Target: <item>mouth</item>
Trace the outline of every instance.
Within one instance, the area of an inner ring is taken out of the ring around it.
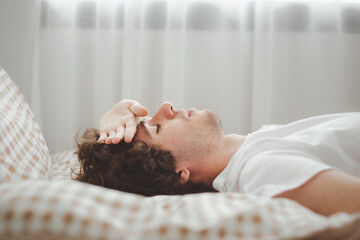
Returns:
[[[188,113],[188,117],[191,117],[192,113],[193,115],[193,111],[196,111],[194,110],[196,109],[192,108],[190,109],[189,109]]]

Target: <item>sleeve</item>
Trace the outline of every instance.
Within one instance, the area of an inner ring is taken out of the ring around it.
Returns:
[[[332,169],[334,168],[321,162],[318,162],[305,154],[297,151],[287,150],[279,150],[273,151],[269,150],[260,153],[252,157],[245,166],[239,180],[243,184],[244,193],[253,194],[259,196],[270,198],[281,193],[301,186],[311,178],[322,171]]]

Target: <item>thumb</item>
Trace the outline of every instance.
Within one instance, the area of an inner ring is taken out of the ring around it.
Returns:
[[[138,104],[135,104],[130,107],[131,112],[132,112],[137,116],[143,117],[148,115],[148,109],[143,106],[142,106]]]

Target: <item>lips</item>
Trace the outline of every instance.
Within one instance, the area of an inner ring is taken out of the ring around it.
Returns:
[[[191,117],[191,115],[192,115],[194,110],[196,109],[192,108],[188,111],[188,116]]]

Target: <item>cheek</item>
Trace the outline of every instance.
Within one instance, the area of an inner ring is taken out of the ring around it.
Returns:
[[[170,128],[170,127],[166,129],[166,132],[160,133],[158,139],[157,139],[159,144],[163,147],[171,151],[176,149],[184,144],[184,139],[186,142],[186,133],[182,129],[174,128]]]
[[[168,149],[180,148],[193,140],[200,130],[200,132],[204,131],[201,128],[201,127],[198,122],[198,121],[185,121],[181,119],[177,120],[173,120],[173,122],[165,127],[164,127],[162,132],[160,132],[157,141],[160,145],[165,147]]]
[[[173,149],[174,146],[178,146],[180,143],[179,141],[180,137],[175,134],[164,134],[163,136],[159,138],[159,143],[162,147],[163,146],[168,149]]]

